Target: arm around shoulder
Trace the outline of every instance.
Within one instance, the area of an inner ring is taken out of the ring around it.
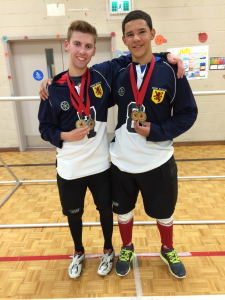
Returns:
[[[93,66],[92,68],[100,72],[105,78],[110,86],[111,87],[118,73],[122,68],[126,68],[132,61],[132,58],[130,54],[126,55],[122,55],[118,58],[115,58],[111,60],[98,64],[94,65]]]
[[[169,140],[172,140],[190,129],[193,125],[197,118],[198,111],[195,99],[192,92],[186,77],[181,78],[183,79],[176,79],[176,94],[171,104],[173,108],[173,115],[159,125],[151,123],[151,128],[149,136],[146,140],[157,142]]]

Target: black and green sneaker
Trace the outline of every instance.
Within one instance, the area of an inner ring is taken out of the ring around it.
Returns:
[[[121,250],[120,255],[116,263],[116,273],[120,276],[124,276],[128,274],[130,270],[130,263],[134,256],[134,247],[132,243],[132,248],[128,247],[121,247]]]
[[[180,260],[175,249],[169,249],[166,251],[163,250],[163,245],[161,248],[160,256],[163,261],[169,266],[169,269],[172,275],[178,278],[182,278],[186,277],[186,272],[185,268],[183,264]]]

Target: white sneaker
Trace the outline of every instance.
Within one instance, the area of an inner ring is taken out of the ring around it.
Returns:
[[[74,279],[80,276],[82,272],[82,263],[85,257],[85,255],[84,253],[78,254],[76,251],[73,256],[72,262],[69,267],[68,271],[70,278],[72,278]]]
[[[101,262],[97,272],[100,275],[108,275],[111,271],[113,266],[113,262],[115,254],[114,250],[108,250],[104,249],[103,256],[99,259],[101,259]]]

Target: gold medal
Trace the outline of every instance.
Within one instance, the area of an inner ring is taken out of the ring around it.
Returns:
[[[84,73],[82,77],[81,82],[80,94],[78,95],[75,91],[75,85],[73,81],[70,77],[69,74],[69,69],[66,75],[67,81],[68,86],[70,91],[70,98],[72,103],[74,107],[81,117],[75,124],[76,128],[84,128],[87,124],[89,121],[86,122],[82,117],[83,113],[87,116],[91,115],[90,114],[90,100],[88,92],[88,90],[90,86],[90,70],[87,68],[86,72]],[[86,78],[87,76],[87,84],[86,103],[86,107],[83,102],[84,100],[84,89]],[[91,122],[91,126],[93,126],[93,122]]]
[[[87,125],[85,120],[81,119],[80,118],[77,122],[76,120],[76,128],[79,128],[77,129],[82,128],[83,128]]]
[[[139,111],[138,114],[138,120],[141,122],[145,122],[147,118],[146,112],[145,114],[143,111]]]
[[[95,121],[91,118],[89,118],[87,122],[87,124],[91,131],[92,130],[93,130],[95,126]]]
[[[142,111],[142,106],[145,96],[147,89],[153,70],[155,62],[155,58],[153,54],[150,66],[145,79],[143,82],[143,84],[141,89],[139,92],[137,85],[135,77],[133,63],[131,63],[130,70],[130,76],[131,84],[136,105],[138,111],[137,118],[140,122],[144,122],[147,120],[147,116],[145,112]],[[132,114],[136,114],[134,110],[131,114],[132,119],[135,120],[137,119],[133,119]]]
[[[138,119],[138,115],[139,111],[137,110],[133,110],[131,114],[131,116],[132,120],[137,121]]]

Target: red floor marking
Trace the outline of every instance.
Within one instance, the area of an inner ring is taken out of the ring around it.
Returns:
[[[73,256],[65,255],[57,255],[53,256],[32,256],[16,257],[0,257],[0,262],[15,261],[30,261],[47,260],[56,260],[69,259]]]
[[[0,257],[0,262],[4,262],[23,261],[29,261],[48,260],[56,260],[71,259],[73,255],[54,255],[50,256],[31,256],[11,257]],[[220,251],[216,252],[191,252],[179,253],[177,254],[181,256],[179,257],[193,257],[212,256],[225,256],[225,251]],[[141,254],[135,253],[139,257],[159,257],[159,253],[139,253]],[[95,254],[93,255],[86,255],[84,256],[88,259],[98,258],[102,256],[102,254]],[[119,253],[114,256],[119,257]]]
[[[191,255],[196,257],[197,256],[225,256],[225,251],[219,251],[217,252],[191,252]]]

